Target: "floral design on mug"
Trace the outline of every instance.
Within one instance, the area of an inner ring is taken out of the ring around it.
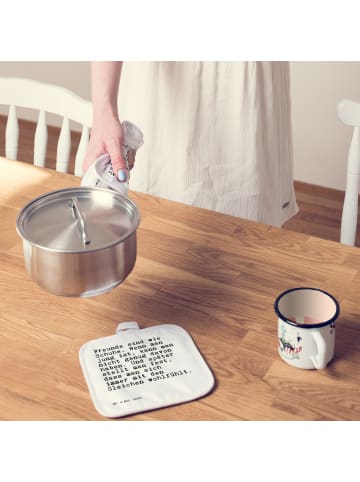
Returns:
[[[300,353],[302,350],[302,346],[300,345],[296,345],[296,343],[287,340],[282,337],[279,340],[280,351],[281,350],[288,358],[295,359],[300,359]],[[300,343],[302,339],[300,336],[297,336],[297,343]]]
[[[279,339],[279,348],[286,358],[291,359],[300,359],[300,354],[302,350],[302,338],[298,332],[294,340],[292,339],[287,339],[286,334],[286,329],[284,325],[282,325],[281,328],[282,335]]]

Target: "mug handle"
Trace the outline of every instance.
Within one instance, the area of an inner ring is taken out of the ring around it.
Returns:
[[[319,330],[311,330],[311,332],[317,347],[317,354],[310,357],[316,369],[321,369],[325,368],[327,363],[325,358],[326,352],[326,344],[325,340],[323,336]]]

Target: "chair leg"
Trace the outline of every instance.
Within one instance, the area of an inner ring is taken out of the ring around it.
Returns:
[[[88,144],[89,144],[89,140],[90,130],[87,126],[83,126],[82,133],[78,148],[75,159],[75,165],[74,174],[81,177],[83,174],[83,169],[82,165],[85,158],[85,156]]]
[[[347,183],[344,202],[342,215],[341,226],[340,241],[341,243],[353,246],[355,245],[356,231],[357,226],[358,206],[358,191],[359,175],[355,175],[349,174],[347,177]]]
[[[18,120],[17,118],[16,107],[12,104],[9,109],[8,120],[7,119],[5,138],[5,154],[8,159],[16,160],[17,158],[18,147],[19,131]]]
[[[36,166],[45,167],[46,161],[46,157],[48,136],[46,118],[46,113],[40,110],[34,138],[34,165]]]
[[[342,215],[340,238],[341,243],[353,246],[355,245],[356,232],[357,228],[358,204],[359,181],[360,173],[360,140],[359,127],[355,127],[349,151],[347,172],[347,176],[345,196]]]
[[[62,172],[67,173],[69,169],[69,165],[71,145],[71,136],[69,119],[63,117],[63,121],[60,133],[57,147],[56,170]]]

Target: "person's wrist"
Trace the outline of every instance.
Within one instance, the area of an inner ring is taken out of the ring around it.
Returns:
[[[101,104],[98,104],[93,106],[93,112],[94,118],[105,118],[111,120],[115,120],[119,121],[119,116],[117,106],[110,103],[105,103]]]

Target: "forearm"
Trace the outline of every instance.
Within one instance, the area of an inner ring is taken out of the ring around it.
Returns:
[[[101,115],[105,113],[114,115],[117,119],[118,117],[117,100],[122,66],[122,62],[118,61],[107,61],[103,62],[91,62],[91,87],[94,116]]]
[[[85,172],[94,160],[104,153],[109,153],[113,168],[120,181],[124,181],[128,178],[128,174],[122,153],[123,133],[121,122],[119,118],[117,104],[119,84],[122,67],[122,62],[91,62],[91,80],[93,111],[93,120],[90,139],[83,166]]]

